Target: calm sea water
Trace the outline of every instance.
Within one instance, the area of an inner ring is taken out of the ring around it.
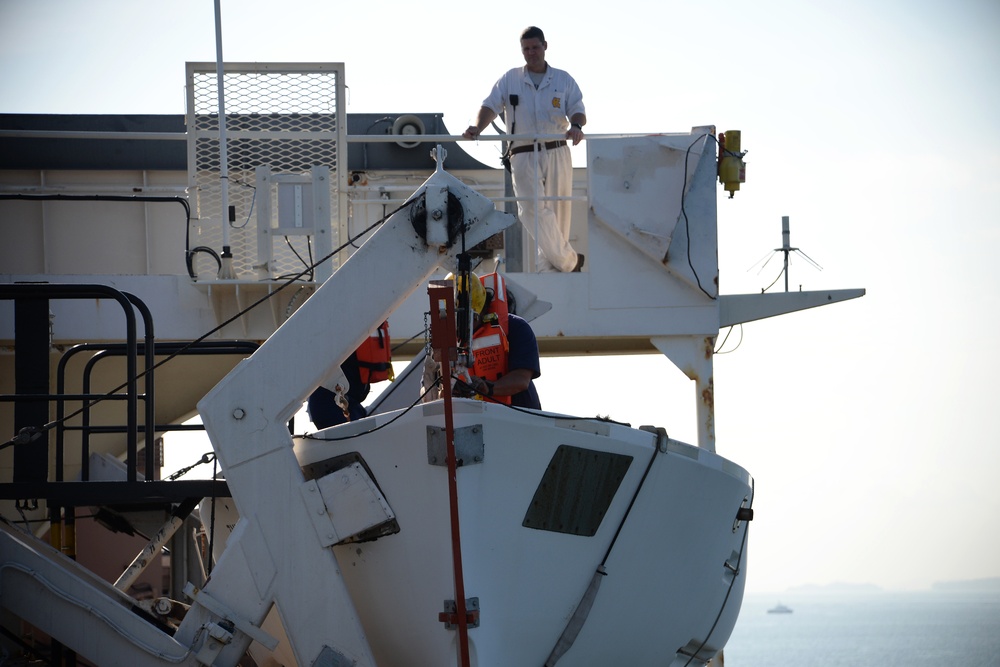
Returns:
[[[1000,667],[1000,591],[978,593],[945,591],[905,592],[875,592],[858,593],[802,593],[775,595],[748,594],[745,598],[739,621],[724,651],[725,667],[935,667],[950,666],[973,667]],[[768,614],[767,610],[780,602],[793,609],[792,614]]]

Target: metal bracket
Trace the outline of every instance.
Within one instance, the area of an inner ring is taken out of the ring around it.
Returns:
[[[457,466],[469,465],[482,463],[485,455],[482,425],[477,424],[471,426],[456,428],[454,432],[455,442],[455,453]],[[447,449],[446,432],[444,428],[427,426],[427,442],[428,464],[442,466],[447,466]]]
[[[752,508],[748,506],[749,501],[749,497],[745,496],[737,512],[732,531],[736,533],[744,521],[752,521],[754,517],[754,513]]]
[[[445,630],[452,630],[458,628],[458,618],[455,600],[444,600],[444,611],[439,614],[439,621],[445,623]],[[468,628],[478,628],[480,624],[480,618],[479,601],[478,597],[475,597],[466,599],[465,609],[466,611],[466,622]]]
[[[730,556],[723,564],[725,570],[724,577],[728,580],[739,576],[740,570],[738,566],[741,560],[741,554],[733,550]]]
[[[357,664],[354,660],[347,657],[329,646],[324,646],[320,653],[312,663],[310,667],[353,667]]]
[[[203,645],[194,657],[198,663],[206,667],[212,666],[223,649],[231,643],[235,629],[232,623],[225,621],[218,623],[211,622],[202,627],[206,632],[206,637]]]
[[[205,591],[200,589],[188,582],[184,589],[184,593],[191,599],[205,608],[210,612],[220,617],[248,636],[262,645],[269,650],[274,651],[279,641],[260,628],[254,625],[248,620],[239,616],[223,603],[217,600]]]
[[[346,541],[364,531],[391,521],[396,517],[381,492],[364,467],[357,462],[315,480],[309,480],[299,488],[310,519],[322,545],[326,547]]]

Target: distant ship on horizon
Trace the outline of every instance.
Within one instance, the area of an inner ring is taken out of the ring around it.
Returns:
[[[774,607],[768,609],[767,613],[772,614],[789,614],[793,612],[793,610],[787,606],[783,604],[779,603]]]

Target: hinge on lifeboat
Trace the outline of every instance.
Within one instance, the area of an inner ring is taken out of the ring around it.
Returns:
[[[444,600],[444,611],[439,614],[439,621],[444,623],[446,631],[458,628],[458,618],[455,600]],[[466,623],[468,628],[477,628],[480,624],[480,618],[479,601],[478,597],[475,597],[466,599],[465,609],[466,611]]]
[[[748,522],[753,520],[754,514],[752,507],[748,505],[749,501],[749,497],[745,495],[740,507],[737,511],[732,531],[736,533],[744,521]]]
[[[681,667],[694,665],[698,664],[705,665],[709,664],[720,650],[707,645],[706,641],[701,641],[697,639],[692,639],[684,646],[678,649],[672,662],[669,663],[669,667]]]

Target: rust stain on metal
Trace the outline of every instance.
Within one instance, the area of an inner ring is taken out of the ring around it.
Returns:
[[[715,429],[714,428],[714,379],[710,379],[707,386],[701,393],[701,397],[703,402],[707,408],[707,413],[704,426],[708,437],[709,447],[714,452]]]
[[[703,403],[710,409],[714,411],[714,379],[710,379],[706,388],[702,390],[701,395]]]

